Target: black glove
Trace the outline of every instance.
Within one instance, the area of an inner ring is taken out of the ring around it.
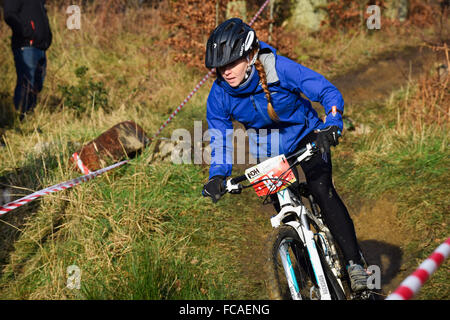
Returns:
[[[317,138],[317,140],[318,146],[322,154],[326,153],[330,153],[330,147],[332,146],[336,146],[340,143],[339,142],[338,140],[341,135],[341,131],[339,127],[334,125],[326,128],[322,130],[318,131]]]
[[[223,176],[214,176],[205,184],[202,191],[202,195],[205,197],[211,197],[213,203],[216,203],[221,197],[223,195],[226,193],[226,190],[224,182],[225,177]]]

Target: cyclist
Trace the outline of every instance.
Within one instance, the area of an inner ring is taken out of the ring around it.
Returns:
[[[330,146],[336,146],[343,127],[342,115],[344,107],[344,103],[341,93],[322,75],[276,53],[274,48],[263,42],[258,40],[254,30],[240,19],[232,18],[222,23],[213,30],[206,44],[205,64],[208,69],[216,68],[217,77],[213,84],[207,100],[207,119],[211,140],[211,161],[209,173],[209,180],[204,186],[202,194],[210,197],[215,204],[225,192],[225,178],[231,175],[232,167],[231,152],[233,147],[228,135],[233,128],[232,119],[241,122],[247,130],[252,128],[256,133],[255,144],[263,143],[257,131],[261,129],[278,133],[277,146],[272,146],[272,133],[268,133],[265,139],[267,156],[277,155],[282,153],[288,155],[303,147],[309,142],[316,141],[321,152],[315,154],[310,160],[300,163],[310,190],[319,205],[324,219],[343,252],[351,284],[352,290],[359,291],[366,289],[368,276],[362,265],[353,222],[344,204],[337,193],[332,182],[332,167],[330,155]],[[325,123],[320,119],[309,100],[319,102],[324,107],[326,115]],[[259,162],[264,156],[260,150],[255,154]],[[275,203],[275,207],[279,210],[279,205]]]

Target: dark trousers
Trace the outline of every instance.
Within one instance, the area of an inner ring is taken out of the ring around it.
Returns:
[[[332,182],[332,168],[331,157],[329,153],[322,155],[319,151],[307,161],[303,161],[300,165],[305,175],[307,184],[310,191],[321,210],[322,215],[327,226],[340,247],[347,262],[351,260],[360,264],[360,257],[354,225],[346,207],[336,191]],[[313,132],[304,137],[298,147],[298,149],[305,147],[307,143],[316,141],[316,134]],[[279,210],[278,200],[276,196],[271,198],[276,201],[275,208]],[[294,172],[298,181],[298,173],[295,167]]]
[[[32,47],[23,47],[19,48],[13,49],[17,78],[17,82],[14,94],[14,103],[16,110],[20,112],[22,118],[24,114],[34,109],[36,105],[38,93],[42,90],[46,72],[46,65],[47,63],[45,51]]]

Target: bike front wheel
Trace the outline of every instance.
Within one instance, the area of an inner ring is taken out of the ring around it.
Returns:
[[[299,299],[306,300],[320,300],[320,291],[309,256],[306,248],[303,244],[294,228],[287,225],[274,229],[269,239],[267,248],[268,262],[266,265],[267,273],[267,286],[270,298],[277,300]],[[324,271],[330,293],[333,299],[345,299],[343,292],[336,287],[336,279],[326,263],[321,263]]]

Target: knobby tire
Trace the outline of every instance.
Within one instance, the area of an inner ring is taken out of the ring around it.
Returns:
[[[279,257],[278,249],[281,243],[285,240],[289,243],[291,261],[294,268],[302,299],[306,300],[318,298],[318,289],[312,289],[315,296],[311,297],[311,288],[318,288],[310,260],[306,248],[301,241],[296,231],[290,225],[285,225],[273,230],[268,240],[267,247],[267,252],[268,260],[266,264],[267,278],[267,287],[270,298],[276,300],[282,300],[291,299],[291,294],[288,287],[286,278],[282,264]],[[325,262],[322,252],[318,250],[329,290],[333,299],[340,300],[345,299],[345,295],[338,283],[333,273]]]

